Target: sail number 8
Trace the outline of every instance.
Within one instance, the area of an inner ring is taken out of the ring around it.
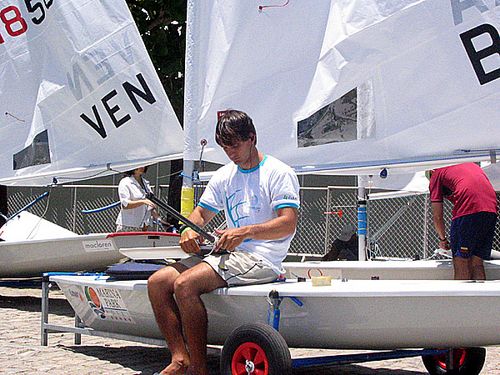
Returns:
[[[0,10],[0,19],[3,24],[8,35],[15,37],[24,34],[28,29],[28,25],[26,21],[23,17],[19,8],[13,5],[10,5]],[[44,0],[38,1],[28,0],[24,0],[28,12],[34,15],[31,19],[32,22],[37,25],[41,24],[44,20],[46,15],[46,11],[50,8],[53,3],[53,0]],[[4,44],[5,40],[0,31],[0,44]]]

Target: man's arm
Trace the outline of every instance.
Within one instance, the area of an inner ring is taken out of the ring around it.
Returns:
[[[449,249],[449,243],[446,236],[445,225],[443,215],[443,202],[431,202],[433,213],[433,218],[434,226],[439,238],[439,247],[443,249]]]
[[[216,249],[224,249],[229,251],[233,251],[238,246],[246,239],[265,240],[274,240],[283,238],[294,233],[297,225],[298,217],[298,212],[296,208],[289,207],[285,207],[277,210],[278,217],[263,223],[245,226],[240,228],[234,228],[217,231],[216,232],[220,237],[217,243]]]
[[[199,253],[200,249],[199,244],[202,238],[198,233],[193,230],[189,229],[184,229],[181,234],[181,237],[179,243],[182,249],[187,253]],[[197,206],[189,216],[188,219],[195,224],[201,227],[203,227],[215,217],[216,213],[203,207]]]

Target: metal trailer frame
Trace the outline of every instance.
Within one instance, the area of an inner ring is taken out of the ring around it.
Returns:
[[[120,334],[103,331],[99,331],[85,326],[75,312],[75,326],[64,326],[51,324],[48,322],[49,308],[49,296],[51,280],[51,276],[69,275],[80,276],[100,275],[102,274],[90,273],[54,272],[44,273],[42,280],[41,315],[41,346],[48,346],[48,333],[74,333],[74,341],[75,345],[81,345],[81,335],[97,336],[101,337],[136,342],[164,347],[166,347],[165,341],[163,340],[131,335]],[[362,353],[328,356],[296,358],[292,360],[292,368],[299,368],[325,366],[349,364],[384,360],[433,355],[440,355],[452,352],[448,349],[417,349],[415,350],[398,350]],[[293,297],[280,297],[277,292],[271,292],[268,298],[269,305],[268,324],[279,332],[280,312],[280,304],[284,298],[290,298],[296,303],[300,305],[303,303],[297,298]]]
[[[131,335],[127,335],[95,330],[85,326],[78,316],[75,311],[75,322],[74,326],[65,326],[50,324],[48,320],[49,310],[49,295],[51,283],[50,276],[70,275],[79,276],[100,275],[100,274],[93,273],[51,272],[43,274],[42,281],[41,312],[41,346],[48,346],[48,333],[74,333],[74,341],[75,345],[81,345],[81,335],[97,336],[100,337],[137,342],[165,347],[166,345],[164,340],[150,338]]]

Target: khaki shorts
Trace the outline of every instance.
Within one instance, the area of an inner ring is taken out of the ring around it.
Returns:
[[[207,263],[227,282],[228,286],[232,286],[258,284],[268,283],[276,280],[278,276],[267,263],[260,258],[252,254],[236,251],[229,254],[219,256],[209,255],[205,257],[193,256],[180,260],[178,263],[190,268],[202,262]]]

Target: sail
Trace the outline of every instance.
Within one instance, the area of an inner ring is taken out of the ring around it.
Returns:
[[[241,109],[251,116],[257,129],[259,150],[275,156],[293,166],[298,172],[377,173],[384,167],[401,168],[402,173],[470,160],[483,160],[500,147],[500,60],[499,55],[500,5],[499,1],[423,0],[382,1],[378,0],[270,1],[190,0],[188,4],[188,29],[186,62],[185,159],[198,160],[200,153],[200,141],[206,138],[208,142],[203,154],[205,160],[222,163],[228,160],[213,138],[217,112],[228,108]]]
[[[2,154],[0,161],[0,184],[13,185],[43,185],[52,183],[54,178],[60,183],[128,169],[163,160],[182,157],[182,130],[150,59],[125,1],[73,0],[58,1],[48,0],[13,0],[0,6],[0,134]]]

